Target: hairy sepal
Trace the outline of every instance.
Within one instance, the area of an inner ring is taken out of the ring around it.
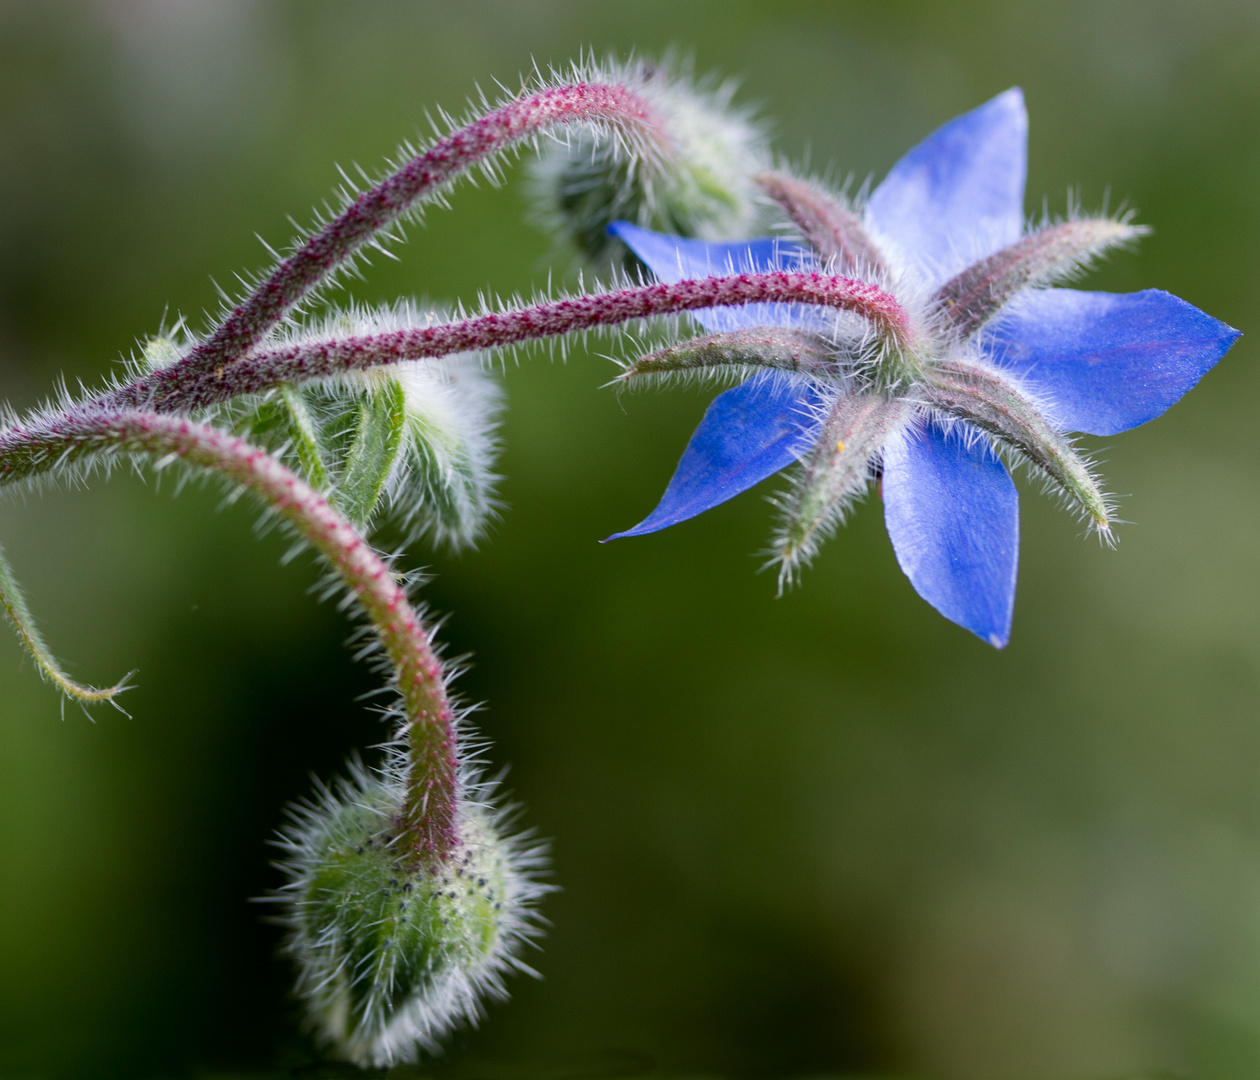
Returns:
[[[934,298],[945,329],[960,340],[970,337],[998,313],[1007,302],[1025,288],[1062,281],[1087,268],[1099,256],[1109,250],[1132,243],[1147,231],[1144,227],[1132,225],[1126,218],[1073,218],[1048,225],[970,266],[941,287]]]
[[[235,425],[235,430],[243,436],[266,446],[274,452],[287,452],[291,454],[303,475],[317,490],[328,491],[331,485],[330,463],[321,424],[312,406],[308,389],[283,382],[272,392],[256,402]]]
[[[390,374],[374,373],[367,377],[368,389],[360,398],[353,416],[353,426],[334,500],[346,517],[362,531],[369,525],[382,498],[403,442],[407,419],[405,392],[399,380]]]
[[[903,424],[912,411],[904,402],[879,393],[864,390],[840,393],[830,405],[816,444],[806,455],[789,491],[778,499],[782,516],[771,551],[772,561],[778,564],[780,591],[795,580],[802,565],[810,561],[821,543],[840,525],[851,502],[864,491],[870,478],[872,462],[890,436]]]
[[[479,355],[465,354],[444,359],[402,364],[394,372],[404,397],[403,442],[386,489],[390,511],[405,528],[407,543],[427,533],[436,540],[456,548],[471,546],[482,536],[496,512],[494,463],[498,450],[496,427],[503,403],[500,385],[483,367]]]
[[[335,501],[360,528],[368,528],[385,511],[405,529],[405,544],[427,534],[451,547],[471,546],[483,533],[496,508],[493,466],[498,449],[496,427],[503,400],[497,380],[483,367],[482,354],[463,352],[442,357],[394,363],[386,370],[352,372],[298,386],[282,383],[251,415],[243,430],[275,450],[285,448],[315,487],[335,492]],[[387,308],[352,307],[332,312],[315,326],[293,328],[278,341],[291,347],[334,346],[373,335],[438,326],[445,320],[440,312],[410,301]]]
[[[620,386],[635,386],[700,376],[726,377],[742,380],[758,370],[782,370],[824,378],[839,376],[842,370],[832,347],[817,334],[788,328],[759,327],[752,329],[706,335],[673,344],[644,355],[625,366],[617,381]]]
[[[997,443],[1034,467],[1104,538],[1109,536],[1113,510],[1086,463],[1067,437],[1045,419],[1039,407],[1016,384],[989,368],[968,361],[955,359],[936,362],[921,387],[925,403],[947,414],[967,421],[994,437]]]
[[[849,276],[868,276],[886,273],[881,253],[867,233],[861,221],[840,196],[827,191],[817,184],[778,171],[767,171],[755,175],[754,180],[762,190],[784,210],[805,239],[815,250],[824,264],[833,261],[837,272]]]

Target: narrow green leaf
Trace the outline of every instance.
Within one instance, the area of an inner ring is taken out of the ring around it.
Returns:
[[[342,476],[337,495],[338,508],[360,529],[366,528],[384,491],[385,484],[401,446],[406,418],[404,392],[400,383],[392,377],[386,377],[370,390],[360,403],[352,442],[344,460]]]
[[[68,697],[85,703],[112,702],[115,697],[127,688],[125,678],[113,687],[99,689],[77,683],[62,670],[42,639],[21,589],[3,552],[0,547],[0,602],[22,641],[36,662],[43,677]]]

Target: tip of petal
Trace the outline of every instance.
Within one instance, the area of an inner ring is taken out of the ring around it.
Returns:
[[[987,639],[988,643],[998,650],[1005,648],[1009,641],[1009,636],[1004,637],[992,632]]]

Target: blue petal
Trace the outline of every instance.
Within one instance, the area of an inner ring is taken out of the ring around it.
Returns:
[[[1151,290],[1128,294],[1052,289],[1027,292],[995,321],[985,340],[994,362],[1023,376],[1030,388],[1045,395],[1052,419],[1064,429],[1099,435],[1114,435],[1158,417],[1192,388],[1240,336],[1239,332],[1167,292]]]
[[[871,196],[868,204],[869,220],[879,234],[877,239],[899,265],[915,267],[931,286],[940,284],[973,262],[1019,239],[1022,231],[1027,149],[1027,119],[1022,92],[1014,87],[984,105],[947,123],[910,151],[895,166]]]
[[[650,231],[620,220],[609,226],[609,233],[621,239],[662,281],[669,282],[751,272],[816,270],[819,266],[811,251],[794,243],[773,238],[727,243],[714,243]],[[835,314],[808,305],[764,303],[700,310],[690,314],[710,332],[726,332],[754,326],[790,326],[827,332],[835,325]]]
[[[819,426],[817,414],[818,394],[810,384],[770,374],[760,374],[718,396],[709,407],[693,435],[658,506],[647,519],[631,529],[609,536],[608,540],[654,532],[684,521],[732,498],[794,462],[812,442]]]
[[[1000,649],[1010,640],[1018,557],[1018,495],[1008,473],[983,439],[965,440],[968,429],[960,424],[947,433],[931,420],[910,428],[901,438],[891,440],[884,450],[883,492],[886,524],[899,565],[919,595],[948,618]]]

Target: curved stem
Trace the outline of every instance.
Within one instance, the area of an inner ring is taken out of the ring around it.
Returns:
[[[61,667],[45,643],[26,602],[25,596],[14,575],[2,548],[0,548],[0,606],[11,621],[19,637],[36,663],[42,677],[67,697],[85,704],[108,702],[121,709],[114,698],[127,689],[127,676],[112,687],[98,688],[76,682]]]
[[[210,371],[241,356],[317,285],[326,280],[375,235],[390,227],[427,197],[471,167],[555,124],[593,122],[613,125],[652,150],[651,142],[660,138],[651,108],[638,96],[621,85],[579,83],[542,90],[507,103],[442,138],[378,184],[371,187],[277,267],[188,358],[194,371]]]
[[[202,408],[241,394],[259,392],[283,382],[297,383],[404,361],[507,346],[650,317],[710,308],[764,302],[792,302],[831,307],[861,315],[871,323],[881,338],[898,347],[911,346],[915,329],[909,315],[892,295],[867,282],[824,274],[775,271],[652,284],[600,294],[571,297],[512,311],[494,312],[446,324],[322,342],[300,343],[250,356],[207,374],[186,359],[101,398],[99,404],[108,407],[142,407],[161,412]]]
[[[441,665],[430,644],[429,635],[392,571],[322,495],[264,450],[236,436],[184,418],[137,412],[80,409],[56,418],[34,433],[29,445],[38,449],[26,461],[54,460],[65,464],[98,453],[133,453],[163,459],[175,458],[218,474],[256,494],[322,554],[362,606],[390,660],[407,719],[407,802],[400,823],[403,839],[416,862],[444,859],[456,846],[456,811],[460,788],[454,713],[446,693]],[[0,467],[0,483],[17,479],[23,469]]]

